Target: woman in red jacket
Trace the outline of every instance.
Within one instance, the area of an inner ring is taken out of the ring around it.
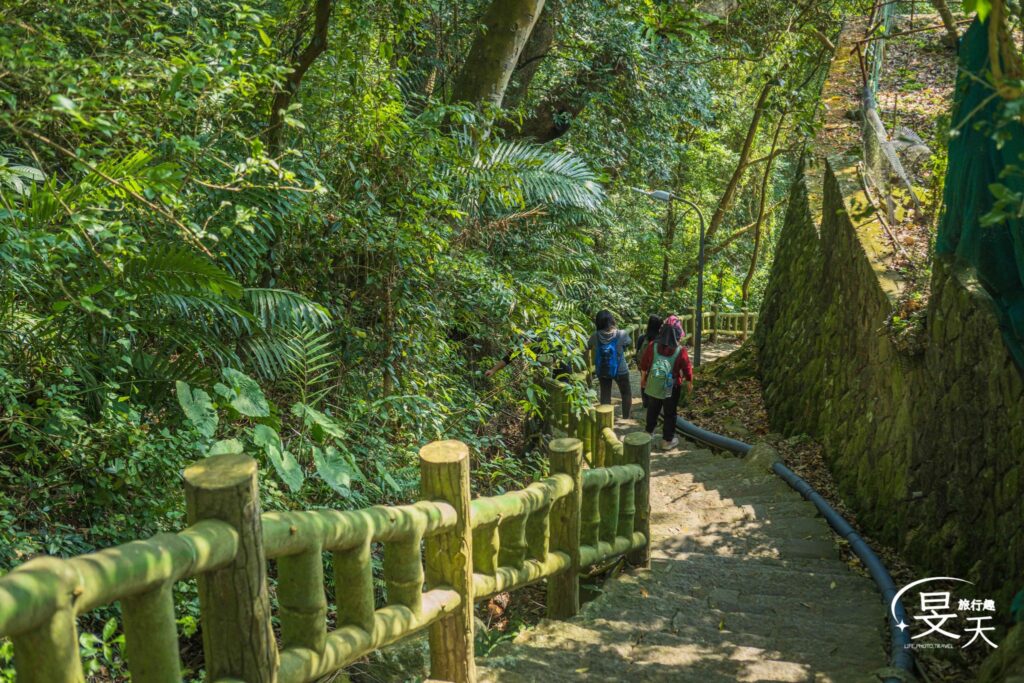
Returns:
[[[688,386],[688,391],[692,391],[693,369],[686,350],[682,343],[683,332],[676,316],[670,316],[662,326],[657,339],[649,343],[643,353],[639,365],[647,398],[646,431],[653,436],[659,414],[663,416],[662,448],[668,450],[678,445],[678,440],[675,436],[676,412],[682,389],[684,378]]]

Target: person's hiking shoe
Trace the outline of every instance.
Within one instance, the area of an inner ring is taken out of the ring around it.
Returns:
[[[679,442],[678,437],[673,437],[672,441],[670,442],[662,440],[661,445],[662,450],[670,450],[678,446]]]

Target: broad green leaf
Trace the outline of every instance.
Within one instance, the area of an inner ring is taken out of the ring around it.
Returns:
[[[202,434],[207,437],[213,437],[218,423],[218,417],[208,394],[200,389],[192,390],[187,383],[179,380],[176,384],[177,395],[179,403],[189,422]]]
[[[325,414],[303,403],[295,403],[292,407],[292,412],[294,416],[302,418],[304,423],[307,427],[311,427],[328,435],[338,438],[345,438],[345,431],[331,418]]]
[[[230,390],[229,399],[232,407],[241,414],[248,417],[264,417],[269,416],[270,412],[269,404],[257,382],[240,371],[229,368],[223,368],[222,374],[227,383]]]
[[[284,449],[279,435],[274,429],[265,425],[257,425],[253,430],[252,437],[256,446],[261,447],[275,469],[280,479],[294,492],[301,489],[305,478],[301,467],[292,454]]]
[[[104,625],[102,633],[102,637],[104,641],[110,641],[116,631],[117,627],[117,622],[115,618],[111,618]]]
[[[313,446],[313,459],[319,475],[335,492],[344,497],[349,495],[352,480],[362,478],[361,474],[336,448],[329,446],[325,449]]]
[[[232,438],[218,441],[211,446],[207,454],[209,456],[228,454],[244,453],[244,447],[240,441]]]

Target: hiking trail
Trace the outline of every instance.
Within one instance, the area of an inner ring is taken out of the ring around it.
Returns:
[[[703,681],[871,681],[870,673],[886,666],[884,609],[872,580],[856,574],[840,558],[834,535],[817,510],[765,467],[730,456],[721,456],[681,439],[679,448],[651,455],[652,569],[634,570],[605,582],[601,594],[570,621],[544,621],[480,659],[480,680],[497,682],[585,680]],[[644,412],[637,398],[632,420],[616,419],[615,430],[619,437],[642,428]],[[638,395],[638,376],[633,372],[634,396]]]

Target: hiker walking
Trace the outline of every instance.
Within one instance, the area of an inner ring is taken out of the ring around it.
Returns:
[[[588,340],[587,349],[593,350],[595,373],[598,378],[600,391],[600,404],[611,404],[611,387],[613,381],[618,385],[621,398],[621,414],[624,419],[630,418],[632,400],[629,371],[626,350],[633,343],[627,331],[617,329],[614,318],[608,310],[601,310],[595,318],[595,331]]]
[[[649,342],[641,358],[639,366],[647,397],[646,431],[653,436],[659,414],[663,416],[662,449],[669,450],[678,445],[678,439],[675,435],[676,414],[684,379],[688,385],[688,391],[692,391],[693,369],[686,350],[682,343],[684,332],[678,319],[673,315],[666,319],[659,332],[656,340]]]
[[[636,350],[635,357],[638,368],[643,354],[649,343],[655,340],[663,323],[662,318],[656,315],[650,315],[645,332],[636,340]],[[641,373],[641,381],[640,385],[642,404],[644,408],[648,408],[648,398],[645,390],[645,375]]]

